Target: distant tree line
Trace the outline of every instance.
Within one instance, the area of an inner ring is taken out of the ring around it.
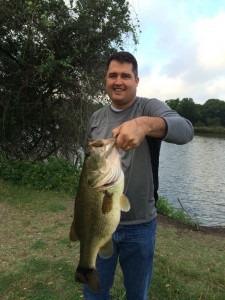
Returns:
[[[211,99],[207,100],[204,104],[195,104],[192,98],[183,98],[181,101],[178,97],[177,99],[170,99],[165,101],[171,108],[175,110],[181,115],[186,118],[190,120],[194,126],[198,127],[199,126],[220,126],[225,127],[225,101],[217,99]]]

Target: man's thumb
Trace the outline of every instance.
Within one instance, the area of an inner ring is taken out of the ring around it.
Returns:
[[[112,130],[112,135],[114,138],[117,137],[120,131],[120,129],[121,125],[117,127]]]

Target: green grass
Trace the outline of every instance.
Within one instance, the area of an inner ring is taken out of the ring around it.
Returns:
[[[74,281],[74,273],[79,259],[79,243],[71,243],[68,238],[69,227],[72,220],[74,200],[66,194],[53,192],[43,192],[11,185],[0,180],[0,201],[1,243],[0,254],[1,258],[0,273],[0,299],[11,300],[33,299],[38,300],[70,300],[82,299],[82,286]],[[158,223],[154,273],[148,299],[157,300],[176,300],[196,299],[221,300],[225,299],[225,236],[215,236],[198,231],[193,231],[186,229]],[[122,275],[118,265],[112,292],[113,299],[126,299]]]
[[[1,191],[0,193],[1,199],[15,207],[19,209],[23,208],[29,211],[31,210],[39,213],[47,211],[56,212],[60,211],[65,210],[65,199],[69,198],[69,196],[62,192],[52,191],[43,191],[37,190],[30,188],[9,184],[4,183],[0,179],[0,185]]]
[[[198,227],[199,226],[198,222],[189,216],[182,208],[178,209],[175,208],[171,205],[169,203],[166,198],[161,196],[157,201],[156,204],[157,209],[158,213],[163,215],[167,216],[173,220],[176,220],[181,222],[187,225],[190,225],[194,227]]]
[[[165,229],[164,227],[158,227],[157,246],[155,261],[155,271],[153,276],[152,287],[150,291],[151,299],[218,299],[223,299],[225,294],[225,239],[220,237],[206,236],[200,232],[182,231],[178,232],[172,228]]]

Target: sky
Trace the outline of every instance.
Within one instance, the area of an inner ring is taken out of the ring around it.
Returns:
[[[129,0],[133,18],[138,18],[140,26],[139,43],[136,47],[128,42],[124,49],[131,52],[136,57],[139,67],[139,76],[140,80],[138,88],[138,95],[144,97],[157,98],[164,101],[169,99],[184,98],[192,98],[195,103],[203,104],[209,99],[215,98],[225,101],[225,0]]]

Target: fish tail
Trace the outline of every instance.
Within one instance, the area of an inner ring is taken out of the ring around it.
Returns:
[[[85,284],[88,284],[89,288],[95,292],[99,292],[100,290],[100,285],[98,275],[96,269],[92,268],[85,268],[78,266],[75,275],[75,281],[78,282]]]

